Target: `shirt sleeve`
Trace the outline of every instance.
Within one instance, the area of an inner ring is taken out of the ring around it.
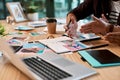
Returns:
[[[87,17],[92,14],[93,14],[94,8],[93,9],[94,3],[93,5],[94,1],[93,3],[94,0],[85,0],[85,1],[75,8],[68,13],[68,14],[71,13],[75,15],[78,22],[80,19],[83,19]]]

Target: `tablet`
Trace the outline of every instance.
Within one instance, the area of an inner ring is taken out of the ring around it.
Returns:
[[[103,50],[89,50],[79,51],[79,53],[82,57],[83,58],[91,65],[94,67],[99,67],[112,66],[116,66],[120,65],[120,57],[116,55],[112,52],[106,49],[101,49]]]

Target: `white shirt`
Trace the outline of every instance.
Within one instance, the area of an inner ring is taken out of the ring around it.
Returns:
[[[120,13],[120,0],[118,1],[112,1],[112,10],[109,17],[110,17],[109,22],[116,25],[117,23],[118,18]]]
[[[114,11],[120,13],[120,0],[118,1],[112,1],[113,7],[112,6],[112,11]]]

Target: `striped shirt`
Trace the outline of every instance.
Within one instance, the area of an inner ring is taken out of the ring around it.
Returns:
[[[117,25],[118,19],[118,18],[120,15],[120,0],[118,1],[112,1],[113,7],[112,5],[112,10],[109,16],[110,20],[109,18],[109,22],[115,25]]]

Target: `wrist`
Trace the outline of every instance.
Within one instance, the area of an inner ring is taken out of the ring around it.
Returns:
[[[107,27],[109,28],[108,31],[109,32],[113,32],[114,27],[115,26],[111,24]]]
[[[108,25],[106,28],[106,33],[113,32],[114,26],[115,25],[109,24]]]

